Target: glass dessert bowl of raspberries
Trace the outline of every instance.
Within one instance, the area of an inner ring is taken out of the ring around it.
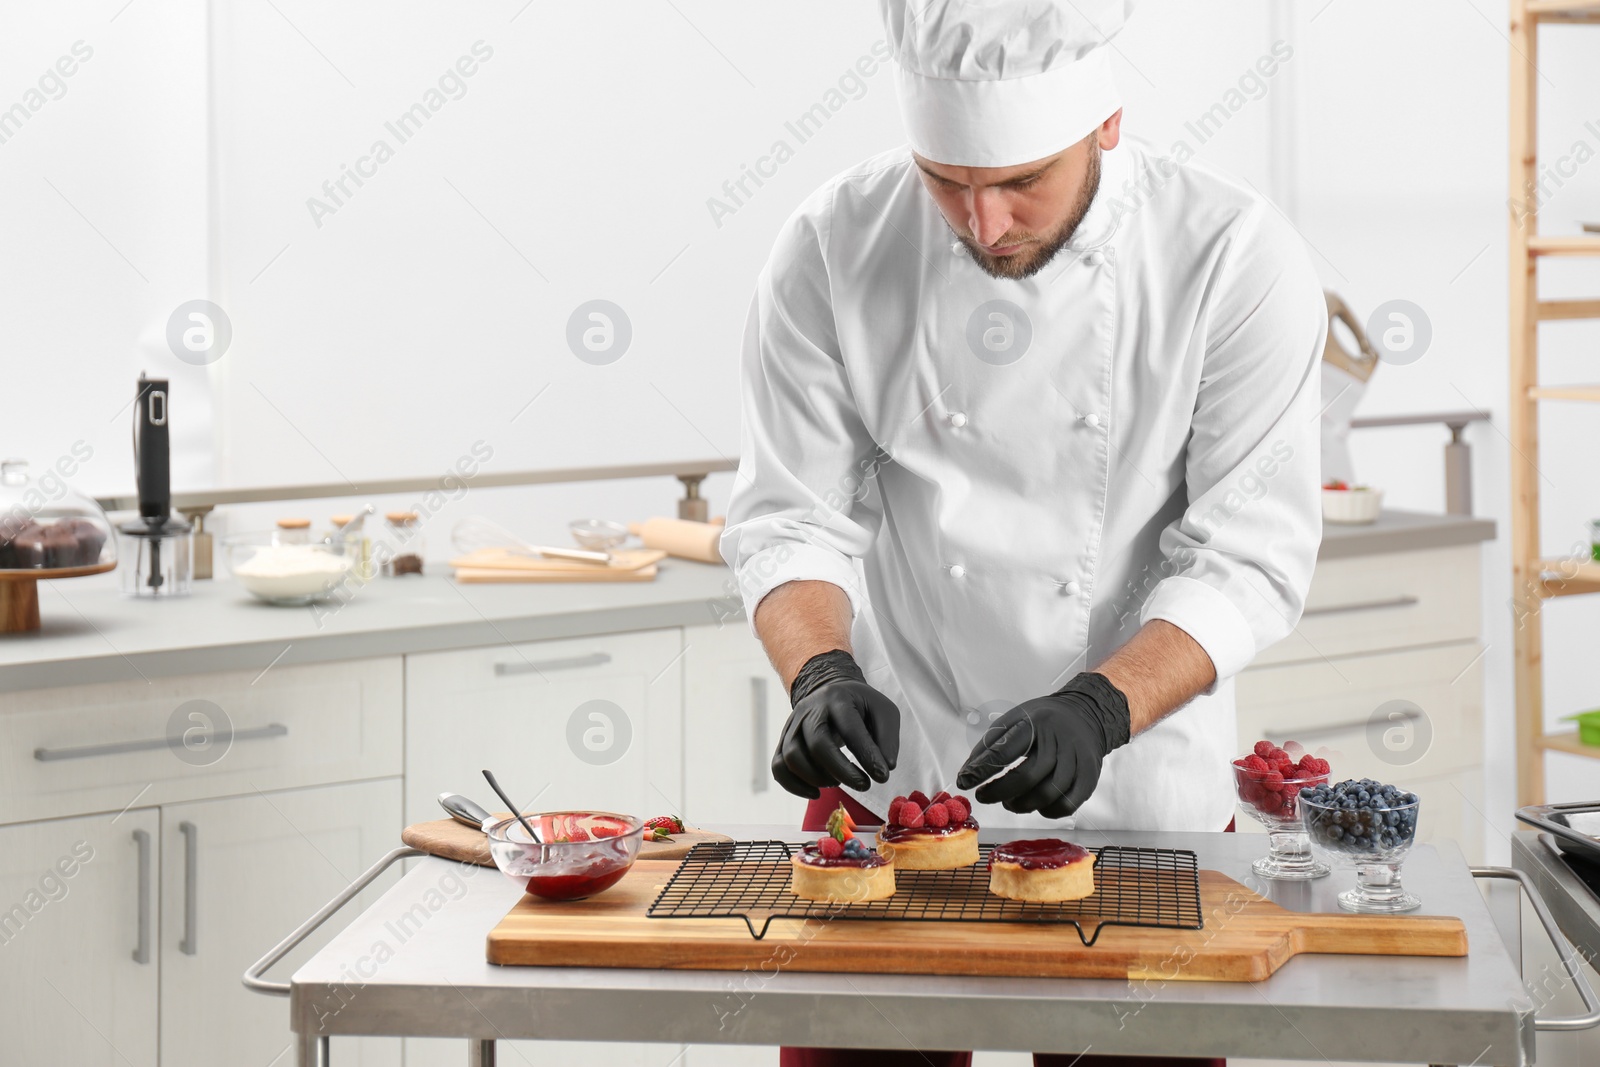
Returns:
[[[1289,880],[1311,880],[1329,875],[1330,867],[1313,856],[1299,810],[1300,790],[1328,784],[1330,763],[1304,751],[1303,747],[1292,741],[1280,747],[1267,740],[1258,741],[1252,753],[1233,762],[1237,796],[1244,811],[1266,827],[1269,835],[1269,853],[1251,864],[1255,873],[1266,878]]]
[[[1338,894],[1339,907],[1352,912],[1396,913],[1414,910],[1422,905],[1419,898],[1405,891],[1401,883],[1401,866],[1415,839],[1420,801],[1416,794],[1370,779],[1351,780],[1307,790],[1300,798],[1302,817],[1316,857],[1339,867],[1356,869],[1356,887]]]

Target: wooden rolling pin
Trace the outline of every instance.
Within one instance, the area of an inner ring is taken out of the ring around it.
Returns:
[[[718,548],[718,543],[723,530],[724,518],[718,517],[707,523],[663,517],[652,517],[644,522],[629,524],[630,533],[640,538],[645,548],[662,550],[673,556],[696,561],[719,564],[724,562]]]

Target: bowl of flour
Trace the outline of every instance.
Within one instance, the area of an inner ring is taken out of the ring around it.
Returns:
[[[354,558],[337,553],[325,544],[273,544],[251,539],[231,542],[229,546],[230,567],[233,577],[256,598],[276,605],[299,606],[324,601],[334,596],[345,583],[354,563]]]

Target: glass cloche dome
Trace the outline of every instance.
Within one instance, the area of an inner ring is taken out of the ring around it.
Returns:
[[[86,568],[107,569],[116,562],[116,541],[105,513],[94,500],[72,489],[53,467],[34,477],[26,460],[6,459],[0,462],[0,571],[50,571]]]

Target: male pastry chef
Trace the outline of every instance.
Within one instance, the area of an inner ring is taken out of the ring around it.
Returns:
[[[1298,623],[1320,539],[1318,364],[1327,326],[1321,286],[1293,228],[1248,186],[1125,137],[1108,47],[1132,0],[881,0],[908,144],[867,160],[820,187],[785,224],[758,282],[742,345],[742,455],[722,545],[749,615],[793,703],[771,769],[782,788],[809,799],[808,830],[843,801],[859,821],[878,822],[897,793],[973,790],[981,826],[1219,832],[1230,825],[1236,733],[1232,677]]]

